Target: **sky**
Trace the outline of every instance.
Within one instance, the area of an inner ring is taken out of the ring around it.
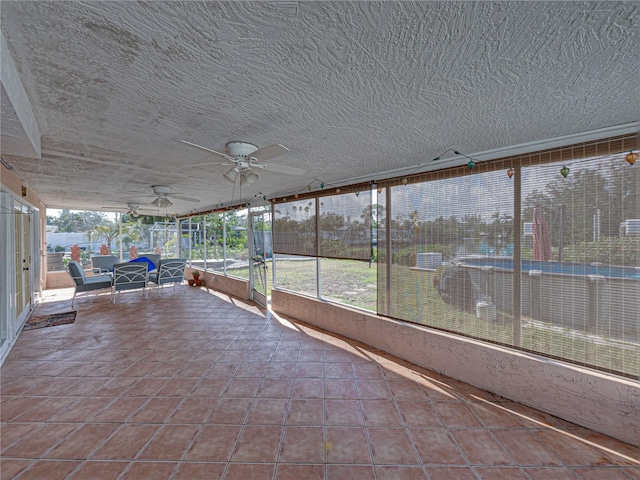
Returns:
[[[53,209],[47,208],[46,213],[47,216],[58,217],[62,213],[62,209]],[[114,212],[100,212],[102,213],[109,219],[112,221],[116,221],[116,213]],[[82,210],[68,210],[72,213],[84,211]]]

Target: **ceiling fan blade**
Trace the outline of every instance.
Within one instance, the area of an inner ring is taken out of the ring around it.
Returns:
[[[258,168],[279,173],[294,175],[303,175],[306,173],[305,170],[299,169],[299,168],[275,164],[250,164],[251,168]]]
[[[227,160],[231,161],[235,160],[233,158],[225,154],[193,143],[183,140],[180,141],[183,143],[189,145],[202,150],[219,156]]]
[[[227,162],[223,163],[211,162],[205,162],[207,163],[187,164],[182,166],[185,167],[204,166],[212,165],[227,166],[232,166],[236,164]]]
[[[191,202],[200,202],[200,199],[189,197],[174,195],[169,196],[172,198],[174,198],[180,200]]]
[[[287,153],[289,149],[279,144],[271,145],[259,149],[249,155],[250,159],[254,159],[261,162],[267,161],[271,159]]]

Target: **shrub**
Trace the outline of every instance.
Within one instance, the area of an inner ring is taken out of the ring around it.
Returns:
[[[425,244],[414,247],[410,247],[394,250],[392,261],[394,264],[412,267],[416,266],[417,263],[416,258],[416,254],[429,252],[438,253],[442,253],[444,262],[454,257],[454,249],[452,245],[433,244],[423,245]]]
[[[637,266],[640,259],[638,257],[638,250],[640,247],[640,237],[634,236],[627,236],[625,237],[607,237],[595,242],[581,242],[568,246],[563,249],[563,261],[574,262],[589,263],[598,262],[610,265],[630,265]]]

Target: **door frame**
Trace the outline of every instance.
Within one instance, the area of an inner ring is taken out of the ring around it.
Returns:
[[[41,263],[38,256],[41,248],[41,241],[40,218],[38,209],[20,199],[11,192],[0,188],[0,208],[5,214],[0,216],[0,258],[4,259],[0,268],[0,364],[3,362],[19,335],[23,325],[37,304],[40,291],[40,274],[39,270]],[[22,293],[22,300],[21,305],[17,305],[18,301],[17,295],[18,289],[17,280],[18,276]],[[19,229],[15,228],[19,222]]]
[[[269,299],[267,294],[268,290],[267,270],[268,248],[271,242],[267,242],[265,225],[270,224],[272,220],[271,210],[249,211],[249,283],[250,299],[264,307],[268,307]],[[263,218],[262,227],[260,230],[256,230],[253,220],[258,218]],[[255,242],[256,234],[262,234],[261,251],[259,246]],[[258,284],[263,286],[264,292],[257,289]]]
[[[21,261],[22,265],[14,265],[14,271],[17,275],[19,267],[22,273],[21,277],[22,285],[21,285],[23,300],[22,305],[18,305],[15,301],[15,328],[17,332],[20,329],[36,305],[36,293],[39,289],[36,284],[40,276],[36,274],[37,263],[36,260],[39,249],[39,227],[35,213],[35,209],[29,205],[14,198],[13,207],[15,215],[21,213],[21,240],[20,245],[14,244],[14,255],[19,248],[21,251]],[[15,287],[14,296],[17,292],[18,284]]]

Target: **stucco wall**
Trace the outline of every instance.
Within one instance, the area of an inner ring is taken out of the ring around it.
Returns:
[[[61,271],[51,271],[47,272],[46,281],[46,289],[67,288],[74,287],[74,282],[70,275],[68,274],[66,270]]]
[[[41,203],[39,198],[31,188],[24,182],[12,171],[7,169],[4,165],[0,164],[0,182],[7,188],[15,193],[18,197],[22,197],[27,202],[39,208],[43,208],[43,204]],[[26,187],[26,195],[22,196],[22,187]]]
[[[636,445],[640,436],[640,383],[603,374],[543,357],[513,350],[390,319],[288,292],[272,290],[272,310],[362,342],[424,367],[586,427]]]
[[[191,278],[191,270],[199,270],[201,274],[200,278],[204,280],[205,286],[227,293],[240,299],[247,300],[249,299],[249,284],[248,280],[241,279],[204,271],[187,267],[185,273],[185,278],[187,279]]]

